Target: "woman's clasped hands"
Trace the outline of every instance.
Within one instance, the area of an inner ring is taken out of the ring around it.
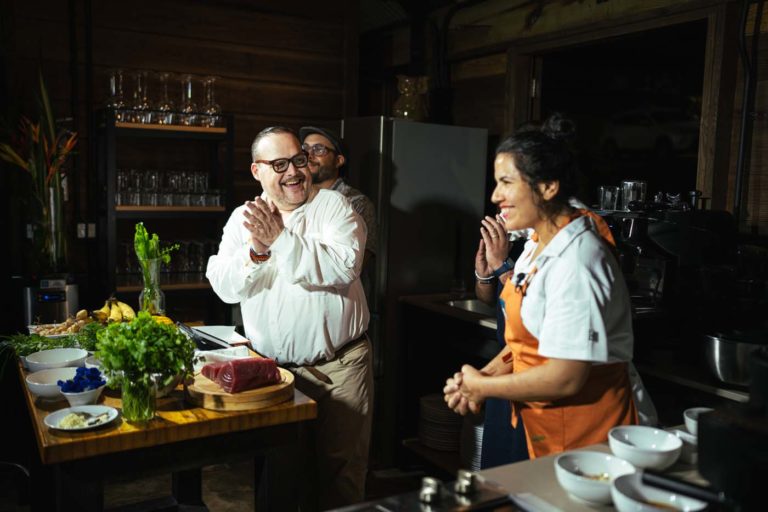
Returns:
[[[443,390],[444,394],[444,399],[449,408],[458,414],[465,415],[469,413],[478,414],[481,410],[485,397],[480,394],[479,389],[479,385],[483,375],[480,371],[469,365],[464,364],[461,370],[446,380],[446,384]]]

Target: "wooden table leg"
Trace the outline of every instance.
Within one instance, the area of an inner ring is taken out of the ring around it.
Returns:
[[[202,497],[202,476],[201,467],[196,469],[172,472],[172,492],[174,497],[179,505],[201,506],[205,507]]]

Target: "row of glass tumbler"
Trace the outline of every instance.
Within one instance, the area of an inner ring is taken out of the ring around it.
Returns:
[[[203,280],[208,260],[210,256],[218,251],[218,240],[205,239],[203,240],[179,240],[172,243],[180,245],[178,250],[171,252],[171,264],[161,266],[161,283],[177,282],[195,282]],[[116,270],[121,284],[138,284],[141,278],[141,273],[135,253],[133,242],[124,242],[120,244],[117,257]]]
[[[171,99],[169,89],[174,76],[167,72],[153,73],[143,70],[132,71],[133,90],[128,98],[124,93],[124,70],[117,69],[110,71],[108,85],[108,96],[105,107],[114,111],[117,121],[140,123],[213,127],[222,125],[221,107],[215,102],[215,87],[216,77],[209,76],[199,80],[204,89],[201,108],[195,100],[195,77],[190,74],[182,75],[179,80],[181,87],[181,97],[178,103]],[[157,76],[157,93],[154,98],[150,94],[150,76]]]
[[[220,206],[221,198],[219,190],[208,189],[209,179],[208,173],[201,171],[169,171],[130,169],[126,170],[122,169],[117,172],[116,193],[115,200],[116,205],[139,206]]]

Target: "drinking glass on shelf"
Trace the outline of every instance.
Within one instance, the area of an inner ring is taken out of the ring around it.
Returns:
[[[179,118],[180,124],[190,126],[194,126],[199,124],[198,113],[198,108],[193,99],[193,76],[188,74],[181,77],[182,98],[181,102]]]
[[[160,172],[157,170],[149,170],[145,171],[143,179],[144,185],[144,189],[151,192],[157,192],[160,186]]]
[[[147,71],[139,70],[134,73],[134,86],[132,107],[133,109],[133,122],[140,123],[152,123],[152,107],[149,100],[149,92],[148,75]]]
[[[194,172],[193,178],[194,182],[193,191],[199,193],[205,193],[208,187],[208,174],[205,172],[198,172]]]
[[[110,109],[112,113],[117,121],[125,121],[126,112],[125,111],[126,104],[124,99],[123,86],[123,71],[120,69],[114,69],[109,71],[108,92],[109,95],[105,104],[105,108]]]
[[[158,198],[158,204],[161,206],[173,206],[174,202],[174,196],[173,192],[169,189],[163,188]]]
[[[206,206],[220,206],[220,199],[219,190],[215,189],[209,189],[206,194]]]
[[[213,127],[221,125],[221,109],[215,100],[215,83],[218,77],[212,76],[208,76],[203,80],[204,94],[203,114],[201,117],[201,126]]]
[[[172,78],[172,74],[168,72],[160,72],[158,76],[160,92],[160,98],[156,106],[155,122],[159,124],[166,124],[164,125],[174,124],[175,120],[175,106],[169,95],[169,82]]]

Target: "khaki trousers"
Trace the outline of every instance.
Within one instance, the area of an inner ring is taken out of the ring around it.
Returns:
[[[313,496],[317,497],[316,507],[319,511],[364,501],[373,409],[373,377],[371,344],[366,336],[361,341],[353,342],[338,351],[334,360],[315,364],[313,372],[303,367],[293,368],[296,388],[317,402],[318,418],[307,427],[307,453],[314,455],[314,461],[307,461],[304,484],[308,484],[308,499],[302,499],[302,511],[315,509]]]

